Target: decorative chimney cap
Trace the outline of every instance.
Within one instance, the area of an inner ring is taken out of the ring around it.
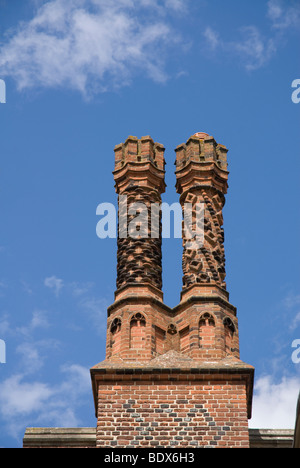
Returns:
[[[193,136],[197,137],[201,139],[204,139],[210,135],[204,132],[198,132],[193,135]]]

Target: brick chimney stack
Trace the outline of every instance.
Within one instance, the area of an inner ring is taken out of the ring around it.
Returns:
[[[236,314],[236,308],[228,302],[229,295],[226,290],[225,275],[225,261],[223,220],[222,211],[228,186],[227,155],[228,149],[224,146],[216,143],[215,138],[205,133],[196,133],[188,139],[186,143],[178,146],[176,150],[176,188],[180,196],[180,202],[184,211],[186,203],[191,204],[194,217],[197,204],[201,204],[204,211],[204,235],[201,244],[192,249],[188,247],[189,242],[183,229],[183,253],[182,257],[183,277],[183,284],[179,317],[184,318],[189,335],[190,347],[188,351],[189,355],[196,359],[215,360],[233,356],[239,359],[239,348],[238,325]]]
[[[106,357],[117,361],[121,359],[125,362],[148,361],[154,358],[162,348],[162,339],[157,325],[166,322],[167,308],[163,303],[162,280],[162,246],[161,211],[157,210],[157,223],[155,223],[155,213],[152,208],[153,205],[159,207],[161,203],[161,195],[165,190],[165,172],[164,149],[163,145],[154,142],[150,136],[139,138],[130,135],[124,143],[117,145],[114,150],[115,154],[115,169],[113,173],[116,191],[118,195],[119,217],[119,228],[117,258],[117,289],[115,293],[115,302],[108,310],[108,319]]]
[[[151,218],[151,204],[161,204],[161,195],[165,190],[165,184],[164,180],[165,172],[164,149],[163,145],[154,142],[150,136],[140,138],[129,136],[125,142],[115,147],[115,165],[114,176],[116,191],[119,196],[119,214],[123,218],[119,227],[117,262],[117,287],[118,291],[128,286],[146,284],[151,285],[160,290],[162,289],[161,240],[161,215],[159,219],[158,233],[153,233]],[[135,204],[141,203],[147,208],[147,213],[143,213],[147,218],[147,230],[139,236],[132,238],[129,231],[129,223],[136,215],[138,208]],[[128,212],[131,208],[133,212]]]
[[[193,448],[198,447],[249,447],[248,420],[251,416],[252,396],[254,368],[240,360],[237,309],[229,303],[229,294],[226,289],[223,221],[222,212],[228,185],[227,149],[206,133],[196,133],[176,149],[176,187],[184,213],[188,204],[191,209],[193,231],[198,222],[197,211],[199,203],[204,212],[201,243],[193,244],[183,229],[183,283],[180,303],[172,309],[163,303],[161,255],[161,217],[154,232],[151,205],[161,203],[161,195],[165,189],[164,174],[164,147],[148,137],[129,137],[124,143],[115,147],[115,162],[114,179],[119,202],[120,217],[117,262],[117,286],[114,303],[108,308],[107,319],[106,359],[91,369],[91,374],[97,421],[97,447]],[[138,230],[142,225],[153,235],[146,236]]]
[[[225,203],[225,196],[228,186],[227,181],[228,177],[227,164],[227,147],[217,144],[214,138],[206,133],[196,133],[187,140],[186,144],[179,145],[176,149],[176,185],[177,191],[180,195],[180,201],[183,207],[185,203],[191,203],[194,207],[197,203],[201,203],[205,206],[204,229],[204,243],[199,249],[190,250],[186,248],[187,240],[183,237],[183,245],[184,249],[183,256],[183,290],[195,285],[202,285],[214,283],[226,290],[225,277],[224,232],[222,227],[223,223],[222,209]]]

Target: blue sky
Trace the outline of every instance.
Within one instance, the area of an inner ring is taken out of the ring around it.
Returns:
[[[175,148],[197,131],[207,132],[229,148],[229,189],[224,210],[225,243],[227,282],[231,302],[238,310],[241,358],[255,367],[255,389],[251,427],[293,428],[297,397],[300,386],[300,364],[292,360],[292,341],[300,339],[299,236],[300,155],[299,118],[300,105],[292,101],[292,81],[300,78],[299,47],[300,1],[286,0],[227,0],[29,0],[0,0],[0,78],[6,82],[6,104],[0,104],[0,266],[0,338],[6,343],[6,364],[0,364],[0,447],[20,447],[27,426],[96,426],[89,369],[105,357],[106,308],[114,301],[116,273],[116,240],[96,237],[96,208],[100,202],[117,202],[113,180],[114,146],[128,137],[150,135],[165,146],[167,190],[162,201],[176,202],[174,166]],[[163,289],[165,302],[172,307],[179,302],[181,287],[181,240],[163,239]]]

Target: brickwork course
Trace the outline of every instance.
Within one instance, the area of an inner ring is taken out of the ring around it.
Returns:
[[[176,189],[184,212],[185,203],[191,203],[193,216],[199,202],[204,208],[204,239],[200,248],[192,249],[183,231],[182,271],[183,277],[180,303],[173,309],[164,303],[162,287],[161,220],[160,216],[157,236],[146,238],[118,236],[116,291],[114,303],[107,310],[106,359],[90,369],[97,421],[96,446],[122,448],[196,447],[249,448],[248,420],[251,416],[254,368],[240,360],[237,309],[230,303],[226,283],[223,220],[222,211],[228,186],[227,149],[208,134],[199,131],[175,149],[176,161]],[[124,195],[128,204],[142,202],[150,210],[150,204],[161,203],[161,196],[165,189],[164,145],[154,142],[150,136],[139,138],[131,136],[115,147],[115,169],[113,173],[120,211],[124,209]],[[128,225],[119,226],[119,232],[127,231]],[[135,217],[131,214],[127,219],[127,224]],[[151,215],[148,222],[151,227]]]

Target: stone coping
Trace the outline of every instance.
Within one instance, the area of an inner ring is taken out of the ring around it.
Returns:
[[[220,380],[224,381],[229,380],[246,381],[248,419],[251,419],[254,375],[254,367],[234,358],[227,358],[220,361],[212,362],[198,362],[178,352],[172,350],[155,359],[143,363],[129,361],[129,362],[119,359],[109,359],[98,364],[90,369],[95,408],[95,414],[97,414],[98,401],[97,394],[98,385],[110,383],[114,381],[131,382],[142,382],[160,384],[165,381],[174,382],[186,382],[193,381],[194,382],[207,380],[209,375],[210,380]]]
[[[222,373],[227,371],[232,372],[235,370],[239,372],[243,370],[254,372],[254,367],[238,359],[232,357],[228,357],[218,361],[196,361],[188,356],[173,350],[171,350],[166,353],[146,362],[132,361],[127,361],[117,357],[105,360],[97,364],[91,368],[91,372],[95,371],[108,372],[116,372],[124,374],[128,372],[130,374],[135,373],[140,374],[152,372],[163,373],[174,373],[178,372],[199,373],[215,372]]]
[[[23,448],[96,448],[96,427],[89,427],[87,428],[27,428],[23,440]],[[293,448],[294,429],[259,429],[249,428],[250,448]]]

